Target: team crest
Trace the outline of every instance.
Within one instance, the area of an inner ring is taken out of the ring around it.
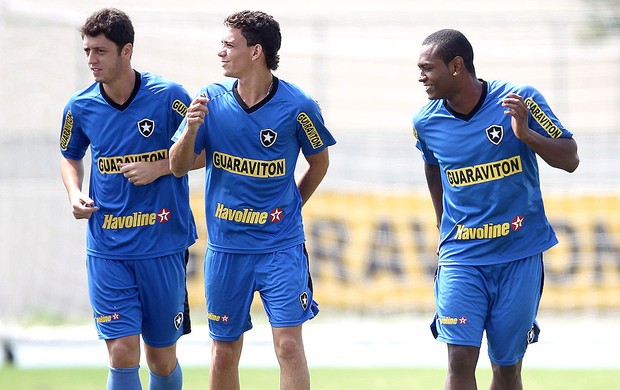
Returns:
[[[271,146],[275,143],[277,137],[277,133],[274,130],[270,129],[262,129],[260,132],[260,140],[262,145],[267,148]]]
[[[155,126],[155,122],[150,119],[147,118],[140,120],[137,124],[139,132],[146,138],[150,137],[153,134]]]
[[[495,145],[499,145],[503,138],[503,127],[499,125],[495,125],[488,127],[486,130],[486,134],[489,141]]]
[[[178,312],[173,321],[174,321],[174,325],[177,330],[182,326],[183,322],[183,314],[182,312]]]
[[[307,292],[302,292],[304,293],[300,294],[299,298],[301,306],[304,311],[308,308],[309,302],[309,298]]]

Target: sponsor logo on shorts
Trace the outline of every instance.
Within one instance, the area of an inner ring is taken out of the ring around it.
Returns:
[[[145,153],[128,155],[122,156],[100,157],[97,162],[99,172],[102,174],[117,174],[121,173],[120,163],[147,162],[152,162],[162,160],[168,158],[168,149],[162,149]]]
[[[116,321],[120,319],[120,314],[118,313],[114,313],[110,315],[104,315],[97,317],[96,318],[97,323],[105,323],[113,321]]]
[[[525,103],[530,112],[532,116],[547,133],[553,138],[559,138],[563,132],[547,115],[534,100],[530,96],[530,98],[525,99]]]
[[[229,317],[226,315],[219,315],[209,312],[207,315],[208,320],[218,322],[227,322],[229,321]]]
[[[173,322],[176,330],[180,329],[183,323],[183,314],[182,312],[178,312],[176,316],[174,317]]]
[[[478,184],[501,179],[522,172],[523,167],[520,156],[515,156],[510,158],[473,166],[450,170],[446,170],[447,179],[451,187],[459,187]]]
[[[152,119],[146,118],[145,118],[137,122],[138,129],[141,135],[142,135],[146,138],[150,137],[154,132],[155,130],[155,123]]]
[[[462,316],[458,318],[454,317],[450,317],[448,316],[446,317],[438,317],[438,322],[443,325],[466,325],[468,321],[466,317]]]
[[[299,297],[300,302],[301,306],[304,311],[308,308],[309,302],[309,297],[307,293],[308,292],[302,292]]]
[[[456,225],[457,229],[455,239],[460,240],[491,239],[499,238],[507,236],[511,233],[511,229],[514,231],[518,231],[523,227],[524,217],[522,216],[516,216],[510,223],[506,222],[498,224],[489,223],[476,227],[470,227],[460,224]]]
[[[116,229],[137,228],[147,226],[152,226],[159,222],[160,223],[166,223],[170,221],[171,215],[170,209],[163,208],[156,212],[135,212],[129,215],[116,216],[112,214],[104,214],[104,218],[101,227],[104,229]]]

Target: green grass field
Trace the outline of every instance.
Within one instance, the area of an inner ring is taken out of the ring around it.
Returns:
[[[442,389],[445,369],[401,368],[315,368],[311,370],[313,390],[423,390]],[[21,369],[3,366],[0,370],[0,389],[13,390],[92,390],[105,388],[107,370],[98,368],[76,369],[66,368],[32,369]],[[574,370],[526,369],[523,374],[525,390],[599,390],[617,388],[620,381],[620,370]],[[278,369],[241,369],[241,390],[263,390],[278,389]],[[199,368],[184,368],[184,390],[207,389],[208,368]],[[478,385],[480,389],[488,388],[491,372],[487,369],[480,369],[478,373]],[[142,368],[143,387],[147,388],[148,373]]]

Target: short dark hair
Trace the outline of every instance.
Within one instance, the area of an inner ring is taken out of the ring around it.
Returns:
[[[121,50],[127,43],[134,44],[134,29],[131,21],[128,15],[121,11],[115,8],[105,8],[95,12],[89,16],[80,30],[82,37],[87,36],[94,37],[102,34],[117,45],[119,54]]]
[[[464,64],[468,72],[475,75],[474,59],[474,55],[472,46],[466,37],[459,31],[452,29],[442,29],[431,34],[423,41],[422,45],[434,45],[436,52],[446,65],[456,57],[459,56],[463,58]]]
[[[279,23],[271,16],[261,11],[254,11],[244,10],[230,15],[225,19],[224,24],[226,27],[239,29],[246,40],[249,46],[257,44],[261,45],[265,54],[266,62],[269,69],[276,70],[279,64],[279,57],[278,52],[281,46],[281,35]]]

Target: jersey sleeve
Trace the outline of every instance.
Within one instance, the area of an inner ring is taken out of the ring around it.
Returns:
[[[522,96],[524,97],[526,105],[530,113],[529,122],[529,127],[533,130],[544,136],[552,138],[571,138],[573,137],[572,133],[565,128],[551,109],[543,95],[536,89],[530,86],[525,86],[526,89]]]
[[[59,144],[61,153],[65,158],[75,160],[81,160],[85,155],[86,151],[90,145],[90,141],[83,131],[81,125],[80,117],[81,110],[79,106],[73,98],[67,103],[64,109]]]
[[[412,131],[413,129],[413,134],[416,139],[416,148],[421,151],[423,159],[425,163],[435,165],[440,165],[437,159],[430,149],[429,150],[427,146],[420,134],[417,128],[420,127],[420,114],[416,114],[414,117]]]
[[[325,125],[318,102],[308,98],[306,102],[302,105],[301,109],[296,118],[297,124],[297,136],[303,155],[312,155],[320,152],[329,146],[334,145],[336,141]]]

